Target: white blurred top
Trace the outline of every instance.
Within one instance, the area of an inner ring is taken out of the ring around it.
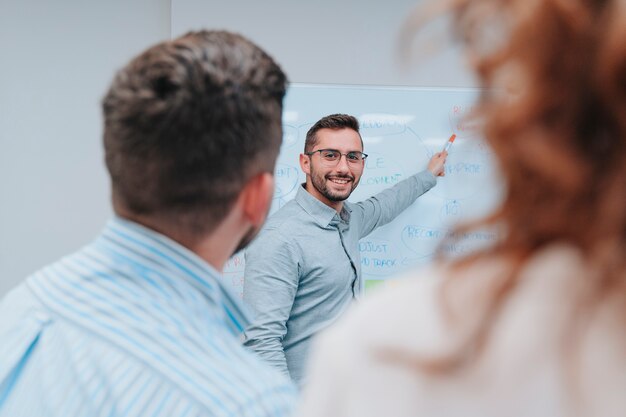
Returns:
[[[435,375],[411,360],[426,360],[451,353],[480,316],[487,285],[502,278],[502,264],[492,260],[463,269],[456,278],[456,285],[442,297],[442,280],[450,271],[440,267],[415,272],[412,277],[394,282],[365,300],[317,340],[309,370],[310,378],[298,413],[298,417],[329,416],[465,416],[623,416],[626,411],[626,356],[623,314],[610,301],[582,314],[588,325],[574,343],[569,338],[575,316],[574,311],[589,279],[589,274],[578,251],[566,246],[553,246],[534,256],[522,269],[519,284],[497,318],[482,356],[460,371]],[[451,322],[443,317],[456,317]]]

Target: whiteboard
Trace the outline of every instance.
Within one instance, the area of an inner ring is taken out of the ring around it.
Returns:
[[[441,241],[450,234],[456,223],[488,214],[502,199],[502,187],[492,152],[481,137],[476,126],[468,122],[466,118],[476,101],[480,90],[469,88],[451,89],[384,87],[296,84],[290,86],[286,97],[283,118],[284,137],[275,172],[276,187],[271,214],[295,196],[297,187],[306,180],[298,163],[299,154],[303,151],[306,132],[321,117],[334,113],[348,113],[359,119],[365,152],[368,156],[362,179],[348,201],[355,202],[365,199],[426,168],[427,163],[434,153],[441,151],[452,133],[457,135],[447,160],[445,176],[439,178],[436,186],[421,197],[391,223],[379,228],[361,240],[359,245],[362,271],[367,288],[394,277],[412,266],[429,263]],[[441,250],[453,256],[461,256],[496,239],[496,232],[484,230],[465,235],[457,243],[444,246]],[[224,271],[225,277],[238,293],[242,293],[244,264],[243,254],[239,253],[228,261]]]

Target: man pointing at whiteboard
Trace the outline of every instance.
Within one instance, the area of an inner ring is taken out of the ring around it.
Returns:
[[[306,176],[306,183],[299,188],[295,197],[272,216],[262,231],[245,253],[244,300],[255,310],[256,318],[245,332],[245,343],[265,360],[287,374],[301,386],[304,380],[303,372],[311,337],[334,322],[349,305],[352,300],[360,297],[364,287],[360,269],[359,240],[396,217],[420,196],[436,184],[436,177],[444,175],[445,152],[434,154],[425,170],[368,199],[358,203],[345,202],[358,184],[364,169],[366,157],[357,119],[351,115],[333,114],[321,119],[307,131],[304,152],[300,157],[300,165]]]

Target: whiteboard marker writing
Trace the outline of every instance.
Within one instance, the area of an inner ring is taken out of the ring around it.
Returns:
[[[446,152],[448,152],[452,145],[456,137],[456,134],[452,134],[448,141],[447,142],[445,146],[443,151]]]

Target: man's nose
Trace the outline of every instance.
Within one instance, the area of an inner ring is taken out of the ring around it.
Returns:
[[[350,171],[350,169],[349,164],[347,159],[347,155],[340,154],[339,160],[336,167],[336,170],[342,172],[346,172]]]

